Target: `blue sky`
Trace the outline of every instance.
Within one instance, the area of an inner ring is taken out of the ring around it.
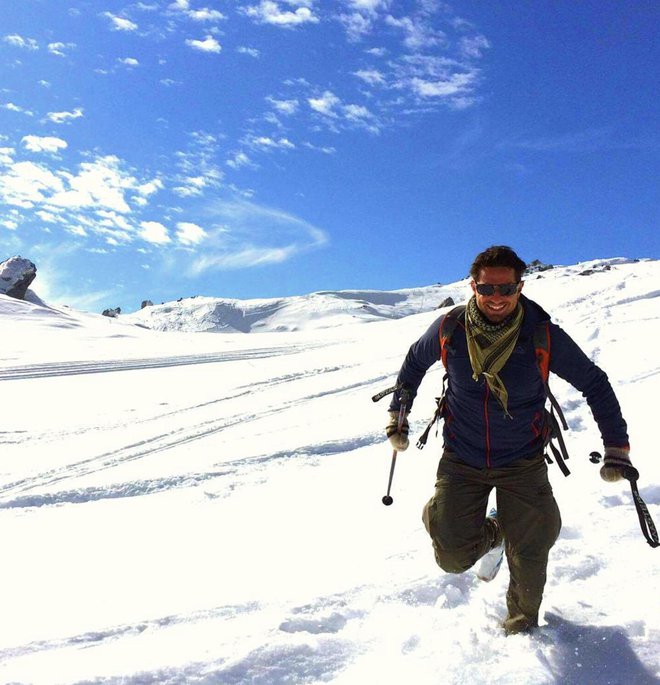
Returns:
[[[0,52],[0,260],[18,253],[35,261],[39,271],[33,288],[44,298],[91,310],[120,306],[125,312],[137,309],[144,298],[159,302],[194,295],[243,298],[284,296],[330,289],[394,289],[462,279],[476,253],[492,243],[511,244],[524,259],[563,264],[599,257],[659,257],[658,192],[660,138],[657,99],[660,5],[654,1],[461,2],[362,0],[193,0],[124,2],[115,0],[23,0],[3,3]]]

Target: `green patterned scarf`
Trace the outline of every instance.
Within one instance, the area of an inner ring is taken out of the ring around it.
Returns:
[[[518,304],[516,310],[506,319],[499,323],[490,323],[477,307],[474,295],[468,303],[466,311],[466,334],[469,357],[473,371],[473,380],[478,381],[480,377],[484,377],[491,391],[496,397],[504,409],[505,415],[511,417],[508,411],[508,393],[498,374],[509,358],[516,344],[519,334],[524,313],[522,306]]]

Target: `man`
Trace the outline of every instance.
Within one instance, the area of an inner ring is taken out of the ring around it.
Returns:
[[[507,602],[508,615],[503,625],[506,634],[527,632],[537,626],[549,553],[560,532],[561,518],[548,478],[544,455],[544,422],[545,388],[535,357],[533,334],[538,322],[547,322],[550,339],[550,369],[583,393],[599,427],[605,448],[601,476],[608,481],[620,480],[630,463],[627,429],[616,397],[606,376],[540,306],[522,295],[525,264],[509,246],[492,246],[477,256],[470,270],[473,295],[454,329],[446,354],[448,384],[442,413],[444,449],[438,468],[435,494],[424,507],[423,522],[431,537],[437,563],[447,573],[463,573],[494,548],[504,545],[510,574]],[[442,356],[440,338],[445,317],[441,315],[409,350],[398,376],[396,385],[409,391],[408,411],[426,371]],[[400,397],[396,394],[391,404],[387,434],[396,451],[408,448],[408,421],[398,428]],[[489,493],[496,488],[497,514],[486,516]]]

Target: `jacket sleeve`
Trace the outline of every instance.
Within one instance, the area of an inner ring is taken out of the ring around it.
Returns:
[[[440,359],[441,351],[439,335],[441,326],[444,316],[440,316],[417,341],[410,347],[397,377],[397,386],[403,386],[410,391],[410,397],[408,408],[409,410],[417,394],[417,390],[429,368]],[[399,411],[400,403],[399,394],[395,393],[389,408],[390,411]]]
[[[563,329],[551,322],[550,327],[551,348],[550,353],[550,370],[579,390],[585,398],[597,423],[605,447],[629,447],[629,442],[626,424],[617,398],[605,372],[593,363],[582,350]]]

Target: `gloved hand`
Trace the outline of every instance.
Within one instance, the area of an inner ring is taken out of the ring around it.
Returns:
[[[600,470],[600,475],[602,479],[608,482],[615,482],[624,478],[623,472],[626,467],[632,466],[629,456],[629,448],[609,447],[605,447],[603,465]]]
[[[401,427],[401,431],[398,430],[399,412],[393,411],[389,412],[390,420],[386,427],[386,434],[395,450],[400,451],[405,451],[409,445],[408,432],[409,434],[409,426],[407,418],[408,414],[407,411]]]

